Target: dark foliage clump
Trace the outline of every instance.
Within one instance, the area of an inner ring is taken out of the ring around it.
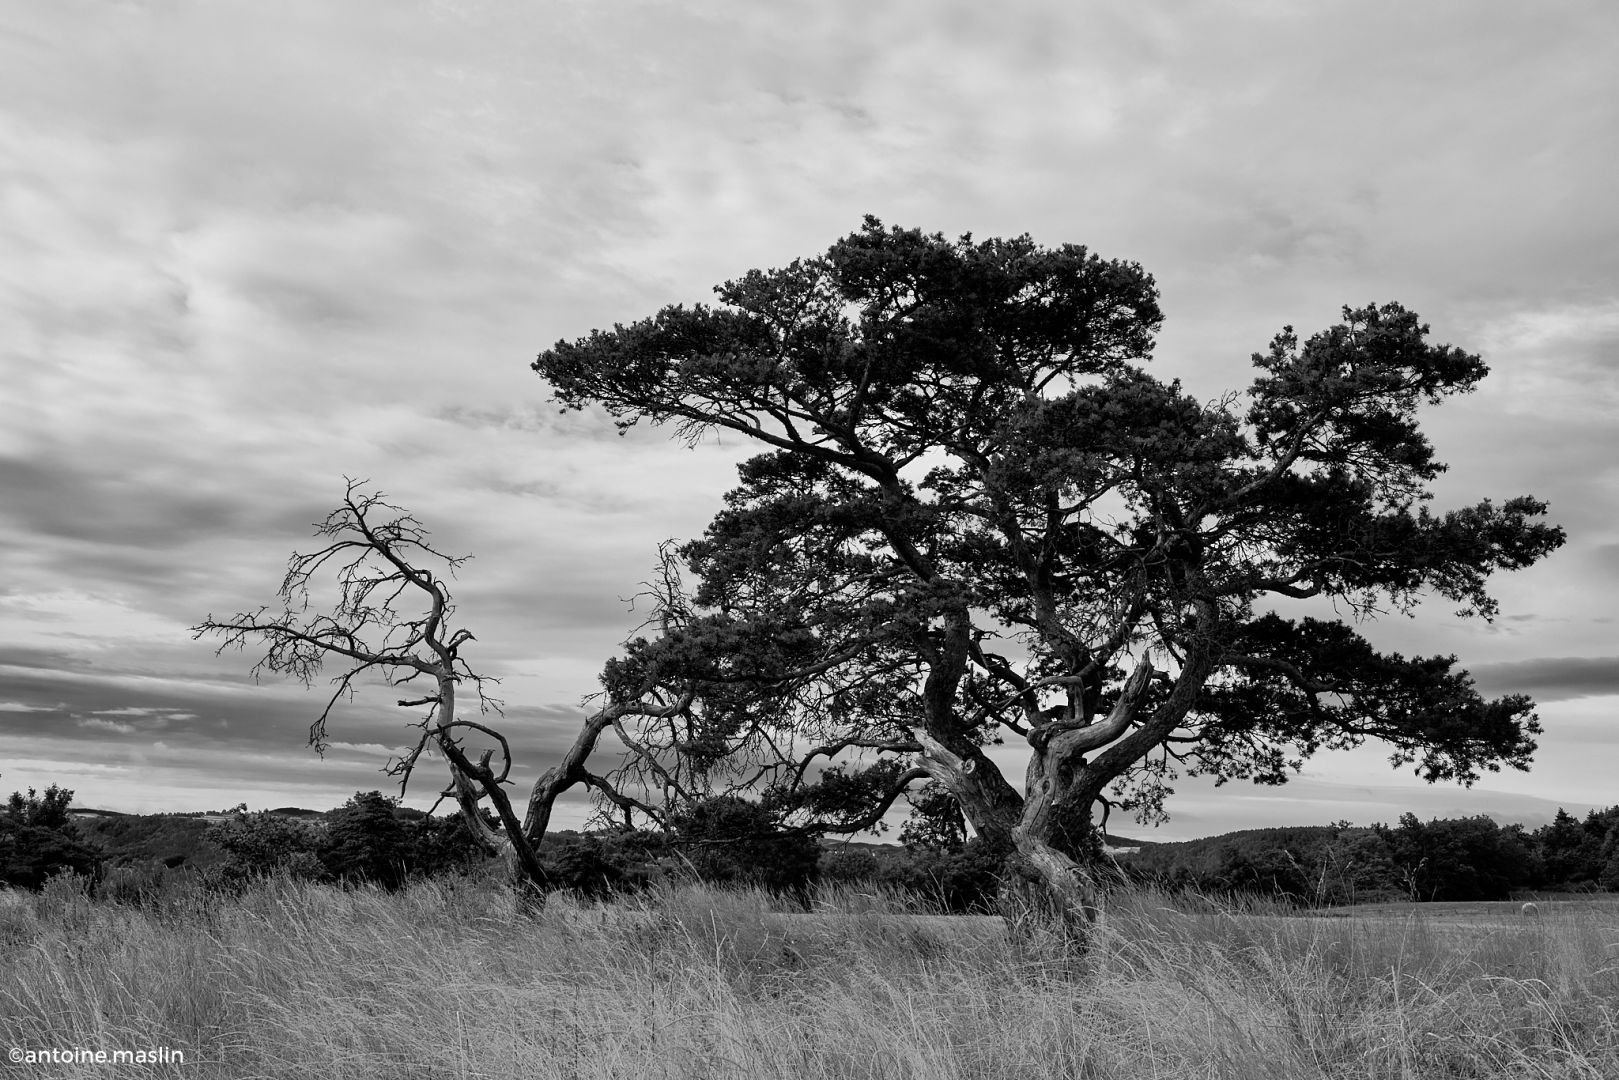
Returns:
[[[908,859],[890,866],[881,879],[884,884],[917,894],[945,911],[953,913],[989,913],[996,910],[1010,847],[996,845],[983,838],[973,838],[952,849],[920,848],[910,850]]]
[[[319,857],[327,875],[334,880],[349,882],[370,882],[391,890],[402,885],[409,872],[411,840],[405,824],[398,816],[396,802],[376,791],[357,794],[329,816],[323,841],[319,846]]]
[[[909,797],[912,812],[900,831],[901,845],[833,846],[821,854],[820,877],[825,880],[849,886],[867,886],[912,896],[929,907],[949,913],[990,913],[997,912],[1011,849],[980,837],[968,838],[965,819],[958,805],[941,786],[931,782]]]
[[[265,811],[257,813],[238,813],[217,824],[209,833],[210,840],[226,852],[226,859],[218,868],[217,877],[221,883],[238,884],[255,878],[283,874],[303,880],[321,880],[325,875],[325,868],[319,856],[322,834],[318,825]]]
[[[1594,889],[1619,890],[1619,805],[1599,811],[1592,810],[1583,823],[1560,808],[1553,822],[1535,831],[1530,838],[1537,847],[1543,865],[1542,871],[1548,887],[1577,891]]]
[[[967,841],[966,819],[959,803],[942,784],[931,780],[919,790],[907,796],[912,810],[899,835],[900,843],[906,847],[938,851],[959,850]]]
[[[821,852],[817,836],[783,827],[768,807],[730,795],[701,800],[672,820],[670,843],[681,860],[704,882],[762,887],[773,892],[804,892],[815,881]]]
[[[346,803],[321,819],[306,820],[273,812],[239,813],[214,827],[209,838],[229,855],[216,874],[225,884],[281,873],[300,879],[348,884],[370,884],[394,891],[410,880],[448,873],[465,873],[486,856],[459,815],[440,818],[399,807],[396,800],[375,792],[359,792]]]
[[[1391,849],[1395,866],[1412,899],[1424,901],[1500,900],[1509,898],[1514,890],[1544,882],[1532,843],[1519,825],[1502,827],[1489,818],[1436,819],[1425,824],[1407,812],[1396,829],[1378,827]]]
[[[0,877],[7,886],[36,890],[41,889],[49,878],[59,873],[73,873],[94,878],[100,874],[101,856],[97,849],[84,841],[68,811],[74,792],[52,784],[42,795],[30,788],[26,795],[14,791],[0,817]]]
[[[637,831],[618,833],[579,833],[564,831],[548,837],[540,855],[554,884],[587,899],[602,900],[618,894],[641,890],[651,883],[659,872],[658,862],[667,844],[660,834]]]
[[[874,853],[864,848],[845,846],[836,846],[824,851],[819,859],[818,876],[820,880],[836,885],[855,886],[875,884],[880,876],[882,864]]]

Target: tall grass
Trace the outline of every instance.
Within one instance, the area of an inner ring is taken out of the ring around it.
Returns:
[[[488,884],[426,883],[394,895],[270,880],[233,899],[177,886],[135,905],[102,902],[59,880],[43,895],[0,906],[0,1042],[7,1046],[109,1049],[169,1046],[187,1053],[184,1066],[13,1065],[18,1075],[350,1078],[481,1077],[769,1078],[774,1077],[1414,1078],[1455,1077],[1619,1077],[1619,916],[1596,909],[1449,928],[1423,918],[1302,918],[1137,893],[1115,897],[1093,949],[1081,960],[1063,960],[1032,939],[1009,939],[996,919],[927,917],[886,896],[823,892],[809,914],[782,914],[762,895],[680,887],[607,908],[554,899],[540,914],[518,912],[509,895]]]

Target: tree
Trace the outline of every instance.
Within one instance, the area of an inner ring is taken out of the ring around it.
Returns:
[[[619,425],[668,424],[687,442],[721,431],[760,445],[704,536],[663,553],[655,636],[637,638],[603,670],[608,702],[680,702],[618,779],[726,783],[793,800],[806,827],[865,828],[913,781],[929,777],[950,791],[978,835],[1015,852],[1010,867],[1076,922],[1094,906],[1095,808],[1159,817],[1178,771],[1277,784],[1313,752],[1379,739],[1428,780],[1471,782],[1484,770],[1528,767],[1539,722],[1525,696],[1484,700],[1452,659],[1379,653],[1339,612],[1364,620],[1434,593],[1487,620],[1497,610],[1485,587],[1491,572],[1528,567],[1564,541],[1533,497],[1433,513],[1427,485],[1444,469],[1418,425],[1418,408],[1470,390],[1488,371],[1477,355],[1427,342],[1428,328],[1397,303],[1345,310],[1343,322],[1303,342],[1287,327],[1254,360],[1258,376],[1246,392],[1205,403],[1145,372],[1161,317],[1154,280],[1135,263],[1104,260],[1075,245],[1044,249],[1028,238],[952,241],[870,219],[824,254],[720,285],[717,305],[678,306],[544,351],[533,365],[565,409],[603,408]],[[1007,736],[1028,743],[1027,782],[1019,792],[984,751]]]
[[[68,812],[75,792],[53,784],[41,795],[31,787],[26,794],[13,791],[0,815],[0,884],[38,891],[52,875],[65,872],[97,877],[101,868],[102,855],[98,849],[84,841]]]
[[[1425,824],[1406,812],[1395,829],[1378,828],[1392,849],[1394,861],[1402,869],[1412,899],[1424,901],[1455,901],[1500,900],[1535,876],[1534,857],[1519,825],[1503,828],[1486,816],[1462,819],[1435,819]]]
[[[1545,877],[1548,884],[1562,888],[1589,888],[1597,885],[1610,889],[1619,887],[1619,806],[1600,810],[1591,810],[1583,824],[1560,808],[1553,821],[1533,834],[1533,839],[1544,862]]]
[[[328,817],[319,854],[327,873],[338,880],[373,882],[391,890],[403,884],[409,872],[411,859],[409,830],[396,816],[397,801],[375,791],[357,793]]]
[[[402,707],[426,707],[415,748],[389,766],[404,791],[423,755],[433,749],[447,761],[451,776],[445,795],[456,800],[466,827],[482,846],[507,858],[515,879],[541,893],[555,887],[537,854],[556,798],[577,784],[609,785],[585,767],[602,732],[613,726],[629,741],[623,725],[627,716],[659,717],[680,703],[650,704],[659,691],[649,684],[623,703],[614,703],[593,714],[559,764],[545,771],[532,789],[521,821],[504,789],[513,765],[509,743],[497,728],[459,715],[458,698],[462,685],[470,685],[482,711],[500,711],[500,702],[484,693],[496,681],[473,670],[461,653],[476,638],[466,628],[450,629],[455,610],[447,582],[470,556],[448,556],[432,547],[422,523],[378,493],[364,491],[364,481],[349,480],[342,503],[314,528],[325,544],[310,554],[293,553],[279,591],[280,612],[265,608],[216,621],[212,615],[191,629],[196,638],[215,635],[223,639],[218,651],[260,642],[267,649],[252,671],[289,675],[309,686],[329,661],[339,666],[332,695],[309,731],[310,746],[324,750],[331,711],[371,675],[391,686],[427,684],[421,696],[397,702]],[[473,760],[463,739],[473,734],[496,743]],[[497,826],[485,819],[479,805],[486,799],[494,809]],[[612,793],[628,807],[635,800]],[[315,597],[324,597],[330,605],[322,609]]]

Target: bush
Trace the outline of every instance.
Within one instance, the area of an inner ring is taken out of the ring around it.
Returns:
[[[399,807],[396,800],[376,791],[358,793],[323,819],[305,821],[272,811],[236,814],[210,831],[209,839],[229,855],[214,876],[223,883],[237,883],[247,879],[285,873],[297,879],[352,884],[369,883],[394,891],[410,880],[449,872],[464,873],[487,856],[458,813],[441,819]]]
[[[844,885],[875,884],[879,878],[882,868],[877,858],[872,852],[857,848],[835,847],[822,852],[819,860],[818,875],[822,881]]]
[[[208,838],[227,853],[227,860],[217,868],[217,877],[224,884],[239,884],[254,878],[286,873],[295,878],[306,880],[320,880],[327,874],[319,854],[322,839],[318,826],[268,812],[238,813],[213,827]]]
[[[1002,876],[1008,852],[980,838],[975,838],[952,850],[933,847],[911,849],[906,858],[884,868],[878,882],[890,888],[911,892],[951,913],[990,913],[996,910],[1002,882]]]
[[[629,887],[632,880],[629,866],[620,852],[614,850],[599,837],[591,834],[562,836],[546,853],[544,861],[556,884],[585,898],[604,899]]]
[[[820,856],[819,840],[813,835],[783,830],[767,807],[732,796],[722,796],[701,801],[674,819],[672,843],[699,877],[708,883],[753,886],[776,892],[805,892],[815,879]]]
[[[402,811],[407,840],[407,864],[411,877],[433,877],[443,874],[465,875],[489,858],[489,853],[469,828],[459,812],[442,817],[434,817],[424,814],[411,818],[410,812]]]

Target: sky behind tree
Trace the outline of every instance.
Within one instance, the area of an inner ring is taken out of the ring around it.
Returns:
[[[320,694],[246,675],[253,658],[191,641],[186,626],[271,601],[287,556],[358,476],[417,513],[446,551],[472,553],[456,592],[482,668],[500,677],[525,781],[570,739],[602,663],[639,620],[631,602],[663,539],[698,535],[750,449],[727,439],[686,448],[658,429],[618,434],[602,415],[558,413],[527,363],[551,342],[709,297],[719,281],[822,251],[871,212],[891,224],[980,237],[1023,234],[1140,262],[1158,279],[1167,316],[1153,368],[1209,398],[1249,383],[1249,357],[1286,323],[1307,335],[1336,321],[1341,305],[1399,301],[1493,367],[1479,392],[1424,415],[1449,471],[1437,485],[1437,509],[1528,493],[1548,500],[1570,543],[1539,567],[1496,581],[1503,612],[1494,624],[1454,619],[1442,601],[1378,621],[1367,636],[1400,652],[1456,653],[1487,691],[1534,694],[1546,729],[1534,772],[1487,777],[1476,789],[1432,788],[1391,769],[1376,748],[1318,758],[1287,788],[1180,786],[1163,839],[1259,825],[1481,812],[1536,823],[1556,809],[1618,803],[1619,717],[1619,205],[1610,192],[1619,157],[1619,9],[1604,3],[716,3],[248,2],[25,0],[0,13],[0,564],[0,786],[73,786],[85,804],[128,810],[331,804],[387,782],[377,770],[409,734],[386,692],[365,694],[337,716],[324,760],[302,745]]]

